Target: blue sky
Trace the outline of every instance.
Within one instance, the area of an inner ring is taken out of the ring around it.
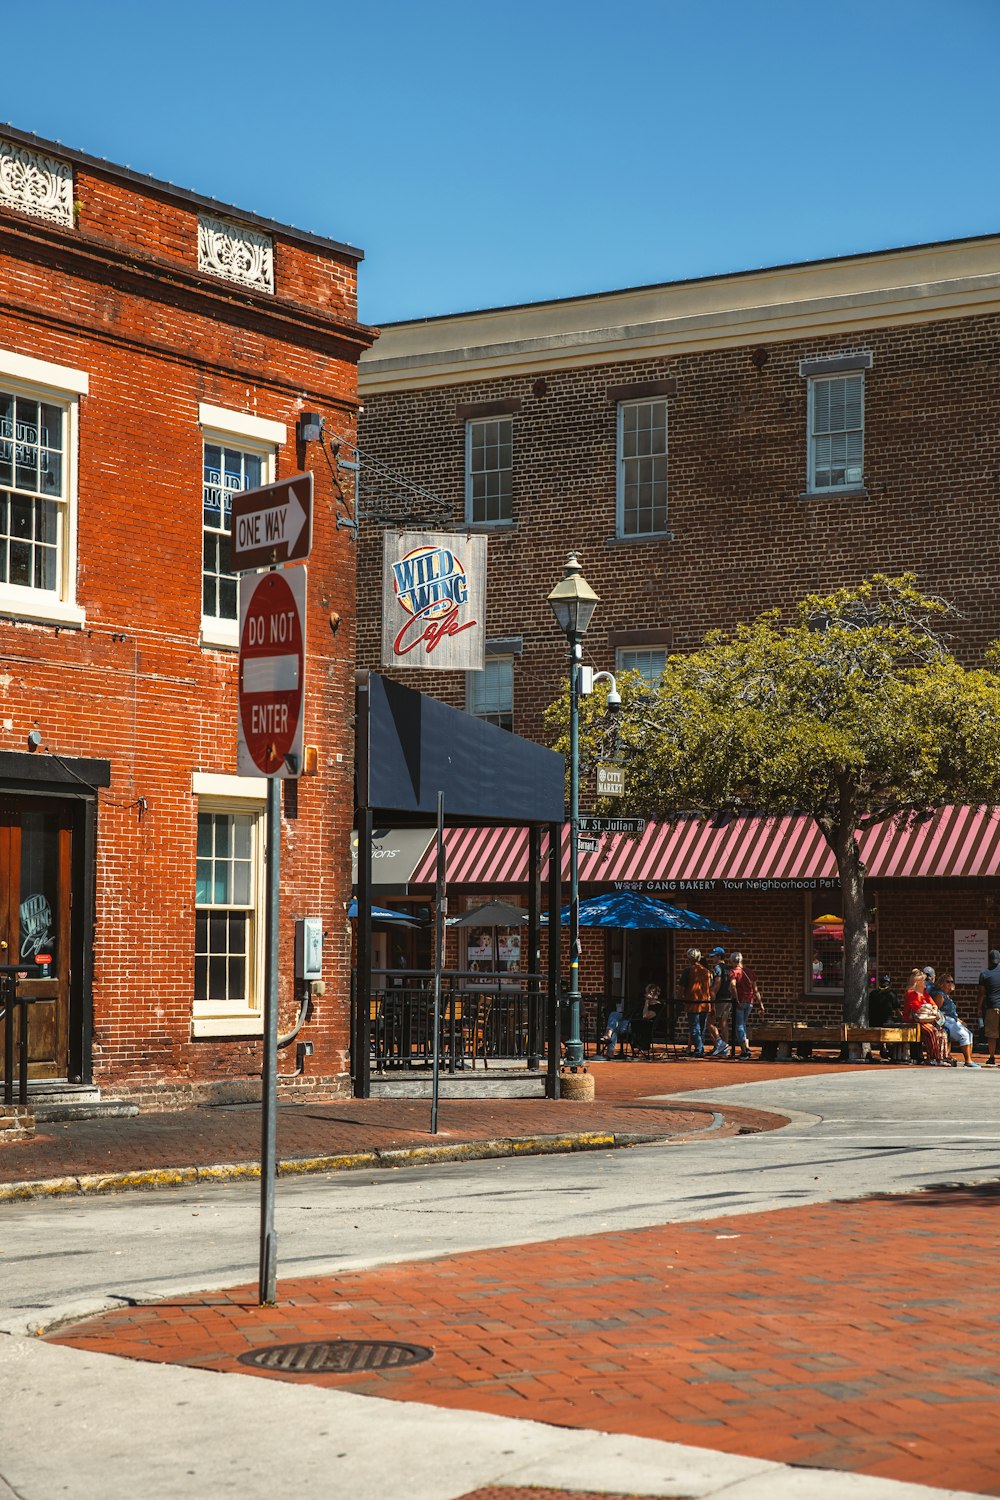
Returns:
[[[841,0],[835,8],[788,0],[506,0],[503,5],[477,0],[276,6],[272,0],[143,0],[35,0],[24,16],[20,67],[2,70],[0,117],[23,129],[361,248],[360,316],[376,323],[998,231],[1000,224],[997,118],[1000,0]]]

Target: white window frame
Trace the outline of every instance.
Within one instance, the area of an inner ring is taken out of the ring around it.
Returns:
[[[243,814],[253,817],[252,929],[248,949],[247,997],[245,1002],[192,1000],[191,1034],[192,1038],[259,1035],[263,1033],[263,997],[265,970],[266,779],[204,773],[194,773],[192,788],[196,803],[196,814]],[[194,957],[192,950],[192,986]]]
[[[513,418],[507,415],[472,417],[466,421],[465,434],[465,516],[467,524],[479,527],[500,527],[513,525],[513,461],[514,427]],[[473,430],[488,424],[499,426],[504,425],[508,428],[511,453],[510,468],[505,471],[501,469],[477,471],[495,473],[509,472],[510,477],[510,515],[484,518],[474,516],[474,477],[472,465],[473,453]]]
[[[89,394],[89,376],[86,372],[0,349],[0,387],[5,393],[58,406],[64,413],[63,447],[64,493],[59,502],[60,508],[57,556],[58,586],[56,590],[39,589],[32,586],[0,582],[0,615],[79,628],[85,623],[85,611],[76,599],[78,528],[79,439],[79,397]]]
[[[654,646],[620,647],[616,649],[615,660],[615,670],[618,675],[631,670],[639,671],[652,690],[656,688],[660,673],[655,679],[651,679],[644,669],[628,658],[662,656],[664,668],[669,653],[667,646]]]
[[[618,403],[617,413],[616,464],[616,537],[626,541],[649,537],[669,536],[669,405],[667,397],[647,397]],[[627,459],[624,452],[625,411],[643,406],[659,406],[663,408],[664,426],[664,447],[661,454],[648,457],[662,457],[666,468],[666,475],[663,481],[663,524],[648,531],[626,531],[625,525],[626,464],[635,461],[634,458]]]
[[[807,493],[814,495],[837,494],[862,490],[865,483],[865,411],[866,383],[864,366],[832,371],[828,373],[817,372],[808,376],[807,459]],[[842,484],[816,485],[816,438],[830,435],[815,433],[815,396],[819,384],[838,380],[859,379],[861,383],[861,429],[844,429],[844,431],[861,431],[861,473],[859,479],[845,480]]]
[[[510,697],[509,702],[510,731],[513,732],[514,712],[514,658],[512,654],[499,653],[491,654],[487,653],[483,672],[466,672],[466,701],[467,711],[473,716],[490,723],[495,723],[494,717],[489,712],[477,712],[475,707],[476,685],[475,679],[485,676],[489,666],[505,664],[509,670]],[[505,709],[499,709],[498,713],[506,713]],[[507,727],[505,724],[498,727]]]
[[[202,431],[202,476],[204,471],[204,449],[206,444],[216,444],[260,457],[262,461],[262,484],[272,483],[275,477],[277,449],[285,444],[288,432],[285,424],[202,402],[199,406],[199,421]],[[204,645],[226,649],[239,649],[239,622],[201,613],[201,640]],[[199,558],[199,592],[203,587],[204,517],[202,513]]]

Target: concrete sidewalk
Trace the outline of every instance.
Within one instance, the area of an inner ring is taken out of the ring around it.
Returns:
[[[593,1068],[598,1096],[592,1104],[542,1099],[450,1099],[440,1103],[438,1133],[431,1136],[429,1100],[370,1099],[280,1104],[276,1137],[282,1173],[406,1165],[432,1160],[608,1148],[653,1141],[695,1139],[707,1132],[726,1134],[774,1128],[782,1123],[781,1115],[751,1109],[648,1098],[741,1082],[830,1070],[823,1064],[745,1064],[683,1058],[674,1061],[597,1063]],[[252,1176],[259,1172],[260,1105],[238,1105],[40,1124],[35,1139],[0,1147],[0,1203],[33,1196],[115,1191]]]

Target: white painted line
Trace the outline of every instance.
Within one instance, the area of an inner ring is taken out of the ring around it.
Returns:
[[[297,654],[245,658],[243,662],[243,693],[267,693],[296,691],[299,685],[299,658]]]

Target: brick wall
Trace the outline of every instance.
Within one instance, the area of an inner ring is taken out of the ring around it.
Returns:
[[[236,652],[201,647],[202,439],[197,408],[203,402],[287,424],[288,441],[277,453],[277,477],[302,468],[306,455],[296,449],[295,422],[302,408],[323,412],[332,433],[354,437],[357,358],[370,336],[356,325],[356,257],[278,234],[273,298],[197,273],[197,208],[181,198],[108,173],[76,170],[77,229],[67,231],[12,212],[0,212],[0,349],[87,371],[90,393],[80,399],[77,600],[87,611],[82,631],[0,618],[0,750],[22,751],[36,723],[49,751],[110,760],[113,780],[99,803],[93,998],[95,1080],[108,1089],[171,1102],[260,1075],[261,1048],[254,1040],[192,1039],[196,803],[192,772],[236,773]],[[284,1030],[297,1011],[291,976],[293,920],[307,914],[324,918],[326,993],[303,1035],[315,1043],[301,1087],[346,1088],[350,932],[342,907],[350,893],[349,839],[353,818],[354,547],[336,525],[337,505],[325,464],[316,463],[314,533],[307,606],[307,742],[318,745],[320,776],[298,783],[296,816],[286,815],[282,832],[281,1025]],[[293,1048],[279,1059],[286,1073],[294,1066]]]
[[[524,635],[524,655],[515,661],[515,731],[541,739],[543,709],[558,695],[565,677],[565,646],[545,602],[571,546],[577,549],[587,578],[602,598],[586,639],[586,655],[598,668],[614,667],[609,632],[643,629],[669,630],[675,649],[691,648],[709,628],[733,624],[812,592],[854,582],[875,571],[915,571],[922,585],[953,600],[959,610],[953,647],[965,662],[975,662],[1000,629],[993,593],[991,554],[998,515],[997,480],[1000,473],[1000,383],[996,374],[1000,318],[984,315],[767,345],[760,367],[748,347],[550,372],[422,390],[366,394],[360,445],[391,470],[447,500],[456,521],[464,515],[464,425],[455,408],[508,397],[521,400],[514,422],[514,529],[490,533],[488,627],[490,636]],[[874,357],[865,385],[865,478],[869,499],[801,498],[806,482],[807,383],[798,373],[799,360],[864,350]],[[607,398],[611,387],[669,378],[677,380],[669,406],[669,525],[677,539],[615,542],[616,407]],[[359,554],[359,666],[378,666],[380,536],[365,534]],[[465,702],[461,674],[420,674],[419,687],[456,704]]]

